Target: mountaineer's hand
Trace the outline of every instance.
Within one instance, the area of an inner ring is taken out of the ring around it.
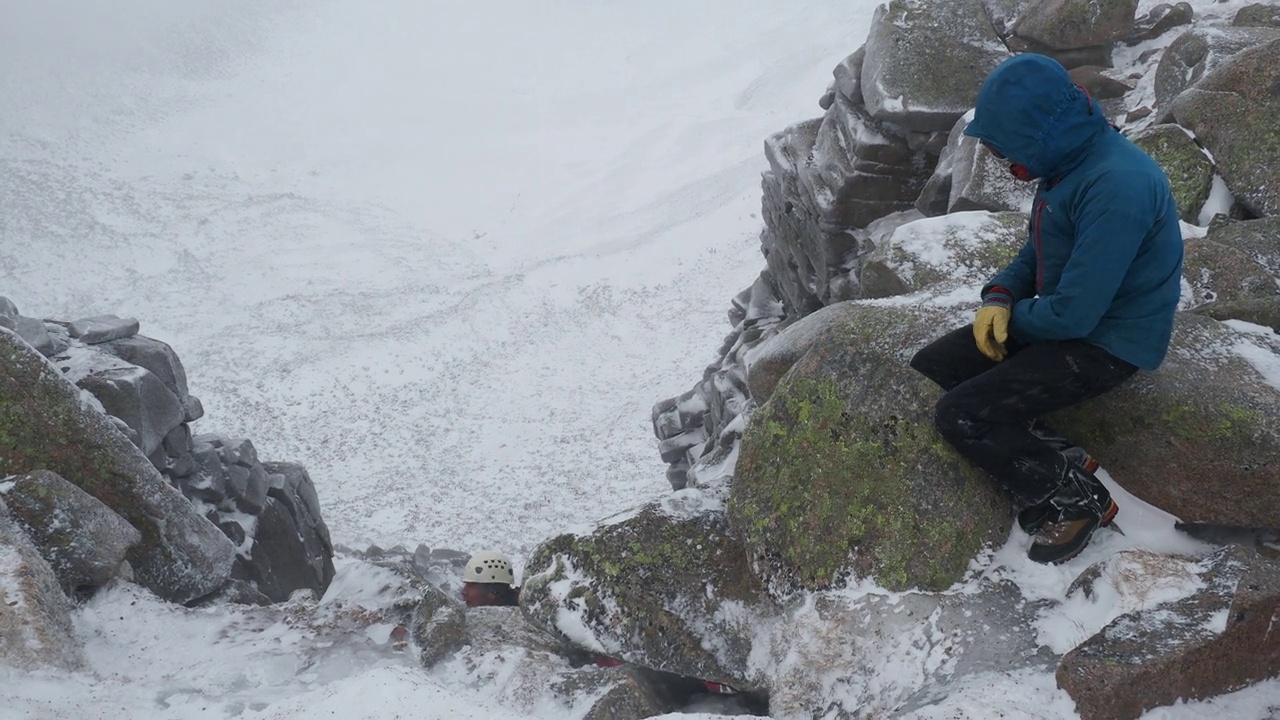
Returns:
[[[978,349],[987,357],[996,362],[1002,361],[1007,355],[1008,328],[1011,316],[1012,295],[1002,287],[994,287],[985,295],[983,305],[976,314],[974,323],[973,332]]]

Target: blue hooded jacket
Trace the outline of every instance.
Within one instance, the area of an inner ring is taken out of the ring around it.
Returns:
[[[1180,294],[1183,247],[1176,206],[1165,173],[1154,161],[1111,126],[1100,107],[1072,81],[1062,65],[1043,55],[1021,54],[1005,61],[990,74],[979,92],[974,120],[964,129],[1039,179],[1026,243],[1012,263],[983,288],[984,298],[995,288],[1005,288],[1012,296],[1011,335],[1024,344],[1081,338],[1142,369],[1158,368],[1167,353]]]

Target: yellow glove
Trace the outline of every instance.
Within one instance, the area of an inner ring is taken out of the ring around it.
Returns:
[[[987,357],[994,361],[999,362],[1006,358],[1007,352],[1005,345],[1009,337],[1008,330],[1011,314],[1010,308],[997,304],[992,304],[981,307],[976,314],[973,329],[974,336],[978,349]]]

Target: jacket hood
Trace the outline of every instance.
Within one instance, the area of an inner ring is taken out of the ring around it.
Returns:
[[[974,117],[964,130],[965,134],[982,140],[1013,162],[1024,165],[1038,178],[1055,178],[1069,171],[1087,150],[1089,145],[1109,126],[1101,107],[1074,83],[1063,66],[1048,56],[1026,53],[1009,58],[991,72],[979,92]]]

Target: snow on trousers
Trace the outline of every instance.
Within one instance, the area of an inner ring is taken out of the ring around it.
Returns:
[[[910,365],[947,391],[936,405],[935,423],[939,432],[960,454],[998,480],[1023,506],[1030,507],[1076,494],[1067,481],[1083,473],[1064,453],[1074,445],[1039,420],[1040,416],[1075,405],[1113,389],[1135,374],[1138,368],[1101,348],[1081,340],[1055,341],[1023,345],[1011,338],[1007,346],[1010,355],[1002,362],[991,361],[976,348],[971,324],[946,335],[917,352]],[[1100,483],[1093,482],[1098,493],[1106,494]]]

